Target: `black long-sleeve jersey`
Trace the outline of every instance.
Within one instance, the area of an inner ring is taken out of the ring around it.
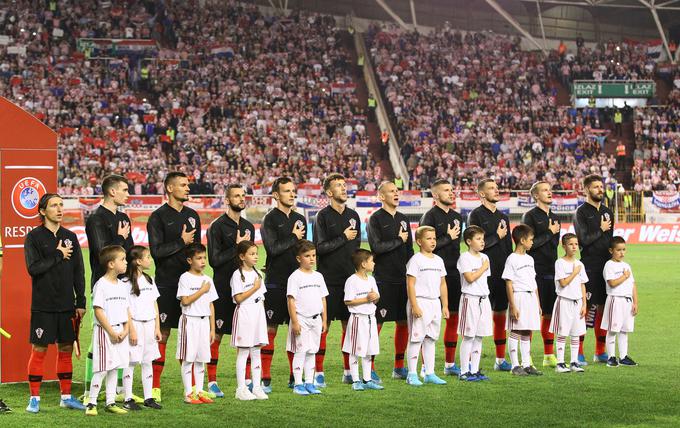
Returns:
[[[397,212],[393,216],[382,208],[371,214],[368,226],[368,239],[371,250],[374,254],[375,267],[374,274],[377,281],[389,283],[402,283],[406,281],[406,264],[414,254],[412,237],[408,218],[404,214]],[[402,230],[408,232],[408,237],[405,243],[398,235]]]
[[[457,262],[460,256],[460,245],[462,234],[462,216],[452,208],[446,212],[438,206],[435,206],[424,214],[419,222],[420,226],[430,226],[435,228],[436,234],[436,246],[434,253],[443,259],[448,276],[458,275],[457,266]],[[449,226],[453,228],[458,225],[461,229],[461,234],[453,241],[447,231]]]
[[[32,295],[31,310],[45,312],[65,312],[72,311],[76,308],[86,308],[84,267],[81,249],[76,234],[61,226],[55,234],[42,224],[28,232],[24,245],[24,250],[27,269],[32,281]],[[56,249],[60,241],[66,246],[73,246],[73,251],[69,259],[64,259],[61,251]]]
[[[601,203],[599,209],[595,208],[592,204],[585,202],[576,211],[574,218],[574,225],[579,244],[581,255],[581,260],[586,267],[594,266],[598,267],[603,266],[610,257],[609,248],[614,229],[614,216],[612,211]],[[611,220],[611,226],[608,231],[603,232],[600,226],[602,218]]]
[[[352,254],[359,248],[361,239],[360,218],[357,212],[346,207],[341,214],[329,205],[318,212],[314,226],[313,240],[316,246],[318,270],[324,277],[327,285],[344,286],[345,282],[355,271],[352,261]],[[351,226],[358,231],[357,236],[352,240],[348,240],[344,233],[344,229]]]
[[[181,211],[177,211],[166,203],[157,209],[150,215],[147,225],[149,239],[150,251],[155,263],[156,283],[160,288],[177,288],[180,276],[187,271],[188,267],[184,250],[186,246],[181,236],[184,225],[187,231],[196,230],[193,243],[201,243],[201,228],[200,217],[196,211],[186,206],[182,207]]]
[[[126,239],[117,233],[120,222],[131,223],[128,215],[120,211],[112,212],[103,206],[99,206],[89,217],[86,223],[85,229],[88,241],[89,254],[89,258],[91,269],[91,287],[106,273],[106,269],[101,266],[99,260],[99,253],[102,248],[111,245],[121,245],[127,253],[134,245],[134,243],[131,232]]]
[[[485,232],[485,246],[483,252],[490,258],[490,276],[496,278],[501,278],[507,257],[512,253],[512,243],[509,218],[498,209],[494,213],[482,204],[470,212],[468,219],[468,224],[481,227]],[[501,239],[497,233],[498,225],[504,220],[507,231],[505,238]]]
[[[208,252],[209,263],[213,269],[213,277],[215,286],[217,291],[220,296],[224,296],[231,295],[230,282],[233,272],[237,270],[239,266],[239,259],[237,253],[237,248],[236,239],[238,235],[249,237],[248,240],[254,241],[255,237],[255,230],[253,224],[244,218],[240,218],[238,224],[226,214],[224,214],[212,222],[207,232]]]
[[[304,216],[297,212],[291,211],[289,216],[278,208],[274,208],[265,215],[262,225],[261,233],[266,252],[266,284],[271,285],[276,285],[280,287],[286,287],[288,278],[298,267],[298,263],[296,259],[295,246],[298,241],[297,236],[292,233],[296,223],[300,222],[306,235],[307,224]]]
[[[547,213],[539,207],[535,207],[524,214],[521,221],[532,228],[534,232],[534,238],[532,248],[527,253],[534,258],[535,269],[538,274],[549,275],[554,275],[554,266],[558,256],[558,250],[560,235],[559,231],[554,234],[549,228],[552,221],[559,223],[559,218],[551,210]]]

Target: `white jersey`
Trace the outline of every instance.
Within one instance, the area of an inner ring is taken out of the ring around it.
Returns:
[[[632,272],[631,266],[627,263],[622,261],[620,262],[610,260],[606,262],[603,273],[604,278],[607,282],[606,289],[608,295],[616,296],[631,297],[633,296],[633,286],[635,281]],[[619,278],[623,275],[625,269],[630,272],[630,277],[616,287],[611,287],[608,282],[610,280],[614,280]]]
[[[555,263],[555,277],[554,275],[556,294],[561,297],[572,300],[577,300],[583,298],[581,286],[589,281],[589,279],[585,271],[585,267],[581,261],[577,260],[570,262],[560,258]],[[565,279],[571,275],[575,266],[580,266],[581,270],[573,279],[569,284],[563,287],[560,284],[559,280]]]
[[[140,321],[145,321],[154,320],[156,316],[155,304],[157,299],[160,295],[153,279],[149,282],[145,276],[141,275],[137,280],[140,292],[139,296],[135,295],[132,290],[132,283],[128,280],[125,281],[129,295],[131,316],[133,320]]]
[[[181,305],[183,315],[198,317],[207,316],[211,315],[210,305],[213,301],[217,300],[218,296],[212,279],[204,274],[198,276],[189,272],[185,272],[180,276],[176,298],[180,301],[182,296],[190,296],[194,294],[202,287],[202,283],[206,281],[210,283],[210,290],[201,296],[191,304],[186,306]]]
[[[421,253],[415,253],[407,263],[407,275],[415,278],[415,291],[416,297],[435,299],[440,298],[440,289],[442,278],[446,276],[446,271],[443,260],[438,256],[434,254],[430,258]]]
[[[257,272],[254,269],[250,271],[240,270],[237,269],[233,274],[230,281],[231,293],[233,303],[237,303],[233,297],[238,294],[244,293],[253,287],[256,281],[259,277]],[[243,304],[251,304],[264,300],[264,295],[266,292],[266,288],[264,285],[264,281],[260,278],[261,283],[260,288],[249,297],[240,303]],[[242,273],[245,280],[242,279],[241,274]]]
[[[537,289],[536,276],[534,265],[534,259],[528,254],[511,253],[507,258],[502,276],[503,279],[513,281],[513,292],[530,292]]]
[[[297,313],[306,317],[311,317],[323,313],[323,303],[321,299],[329,295],[322,273],[314,271],[306,273],[297,268],[289,277],[287,283],[287,296],[291,296],[295,299],[296,311]]]
[[[465,294],[477,296],[489,296],[488,278],[490,275],[490,269],[486,269],[482,275],[475,281],[470,284],[465,278],[464,273],[473,273],[478,271],[482,266],[484,260],[489,261],[488,255],[480,253],[476,256],[468,252],[461,254],[457,263],[457,268],[460,273],[461,279],[461,292]]]
[[[92,294],[92,303],[93,307],[98,307],[103,309],[109,324],[112,326],[128,322],[128,310],[130,306],[128,296],[127,286],[122,280],[118,279],[114,284],[104,277],[101,277],[95,284]],[[95,318],[96,324],[100,324],[96,317]]]
[[[354,274],[346,280],[344,288],[344,301],[349,301],[361,298],[366,298],[367,294],[372,291],[379,295],[378,288],[375,280],[372,276],[368,276],[367,279],[363,279],[356,274]],[[348,306],[348,311],[352,313],[368,315],[374,315],[376,310],[376,305],[373,303],[363,303],[361,304]]]

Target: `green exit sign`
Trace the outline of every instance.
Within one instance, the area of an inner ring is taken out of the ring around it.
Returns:
[[[652,98],[655,92],[655,85],[654,81],[648,80],[642,81],[574,81],[572,92],[576,98]]]

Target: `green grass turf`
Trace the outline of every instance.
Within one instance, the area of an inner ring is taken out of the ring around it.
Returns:
[[[24,411],[28,397],[27,384],[0,385],[0,396],[15,410],[12,414],[0,415],[0,427],[28,427],[54,424],[71,427],[88,426],[209,426],[216,423],[225,426],[479,426],[680,426],[680,381],[678,370],[680,336],[677,311],[680,246],[665,245],[630,245],[626,259],[632,266],[639,288],[640,308],[635,331],[630,337],[630,354],[640,363],[639,367],[608,368],[601,364],[588,366],[584,374],[558,374],[548,369],[541,378],[514,378],[506,373],[492,372],[494,351],[491,337],[484,341],[482,367],[491,378],[491,382],[466,384],[449,377],[449,385],[415,388],[389,378],[393,355],[393,324],[386,325],[381,336],[382,353],[376,359],[377,371],[384,378],[385,391],[352,392],[349,386],[340,383],[342,369],[339,348],[340,324],[333,323],[329,336],[325,371],[329,385],[319,397],[296,397],[287,389],[288,367],[285,351],[286,326],[282,327],[276,339],[276,352],[273,365],[274,391],[267,402],[239,402],[233,399],[235,355],[227,340],[222,341],[218,380],[227,397],[212,405],[188,406],[181,402],[182,388],[178,364],[174,362],[176,331],[168,345],[166,368],[163,374],[163,411],[147,410],[122,416],[107,414],[100,405],[100,416],[87,419],[82,412],[59,409],[58,383],[52,382],[43,385],[41,411],[37,416]],[[84,362],[74,359],[74,393],[82,392]],[[542,341],[536,333],[531,352],[539,368],[542,361]],[[88,317],[81,334],[83,351],[87,349],[91,339]],[[437,343],[437,362],[440,375],[443,367],[443,343]],[[594,341],[590,330],[585,347],[587,356],[592,357]],[[141,386],[136,369],[135,392],[141,395]]]

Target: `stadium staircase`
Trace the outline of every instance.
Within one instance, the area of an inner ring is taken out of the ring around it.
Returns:
[[[347,31],[343,31],[340,36],[341,42],[350,54],[351,67],[353,79],[356,85],[356,95],[368,118],[368,108],[367,110],[369,90],[362,71],[357,66],[358,56],[355,45],[354,36]],[[383,177],[390,180],[394,178],[394,173],[390,159],[381,159],[380,135],[381,131],[376,121],[370,123],[367,119],[366,124],[366,132],[369,139],[368,149],[370,154],[373,159],[377,160],[381,168]]]

